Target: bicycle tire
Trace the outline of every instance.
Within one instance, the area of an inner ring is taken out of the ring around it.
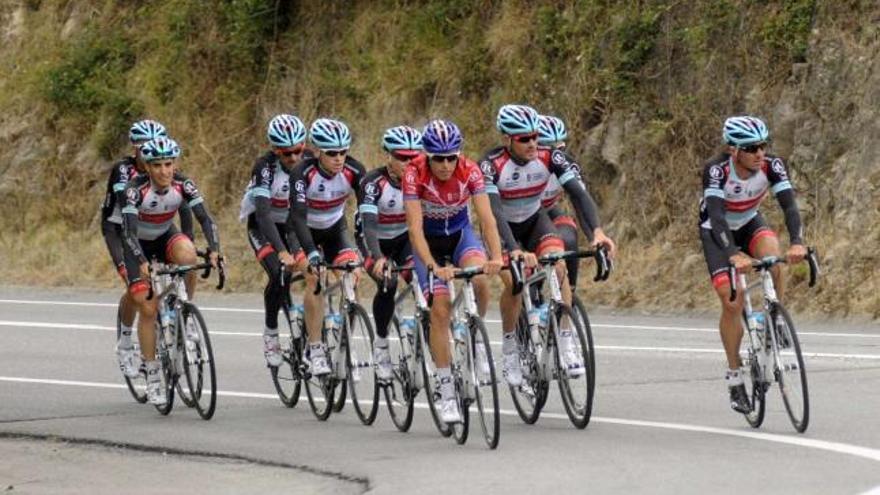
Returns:
[[[439,398],[439,391],[432,354],[430,349],[429,338],[430,327],[426,317],[419,325],[422,332],[422,358],[421,365],[423,376],[423,383],[425,384],[426,398],[434,425],[442,437],[446,438],[452,435],[452,427],[440,419],[436,406],[436,402]]]
[[[766,406],[766,393],[767,387],[757,360],[757,356],[751,356],[749,370],[750,379],[746,381],[747,391],[753,411],[744,415],[750,426],[754,428],[759,428],[762,424],[765,416]]]
[[[326,421],[335,407],[337,388],[345,389],[345,383],[337,378],[333,371],[331,373],[320,377],[309,375],[305,381],[307,398],[311,409],[315,417],[321,421]],[[332,359],[335,350],[341,343],[339,339],[340,333],[338,329],[330,330],[322,329],[322,340],[325,345],[325,349],[331,370],[336,370],[336,365]]]
[[[163,405],[158,405],[154,404],[154,406],[159,413],[166,416],[169,415],[173,408],[176,379],[175,375],[172,371],[173,364],[168,358],[166,353],[160,360],[162,367],[162,379],[165,387],[166,395],[166,403]],[[158,338],[162,339],[161,334]]]
[[[289,308],[290,304],[287,300],[282,306],[283,313],[288,324],[289,335],[280,339],[282,363],[279,367],[268,366],[275,390],[281,402],[288,408],[296,407],[300,396],[303,376],[302,361],[301,363],[305,331],[304,326],[300,320],[291,318]],[[301,338],[295,338],[296,331],[295,325],[299,327]]]
[[[510,394],[516,411],[523,422],[530,425],[535,423],[539,418],[549,390],[549,382],[541,380],[536,359],[535,344],[532,340],[527,318],[524,313],[520,313],[516,330],[524,383],[528,388],[509,386]]]
[[[585,428],[590,421],[592,409],[592,400],[590,390],[593,386],[592,381],[591,368],[588,363],[587,344],[584,330],[571,308],[563,304],[557,304],[555,310],[554,317],[550,319],[551,329],[556,340],[555,351],[555,364],[558,386],[566,412],[572,424],[579,429]],[[567,370],[563,365],[563,361],[558,342],[560,323],[566,317],[572,326],[572,344],[579,348],[574,351],[584,361],[584,374],[576,377],[570,377]],[[575,384],[583,382],[584,388],[584,398],[582,402],[574,396],[575,390],[581,388],[572,386],[573,381]]]
[[[202,419],[209,420],[213,417],[216,407],[217,396],[216,365],[208,328],[200,311],[196,306],[190,303],[183,303],[182,308],[182,320],[184,325],[180,333],[183,345],[181,349],[184,357],[185,379],[191,397],[195,403],[195,408]],[[190,321],[195,324],[199,340],[190,347],[186,337],[186,326]]]
[[[142,363],[138,378],[131,378],[122,373],[124,380],[131,395],[138,403],[143,404],[147,402],[146,387],[146,377]],[[118,341],[121,335],[121,308],[117,308],[116,336]],[[133,351],[140,357],[140,348],[139,341],[135,343],[134,339],[137,332],[136,328],[132,329],[132,339]]]
[[[592,379],[591,381],[590,398],[591,402],[594,400],[595,386],[597,380],[596,376],[596,359],[593,334],[592,333],[589,317],[585,307],[581,299],[575,294],[573,294],[572,302],[573,304],[573,311],[580,321],[583,327],[587,341],[587,347],[590,357],[589,362]]]
[[[378,410],[379,387],[376,380],[373,359],[373,345],[374,333],[371,321],[366,311],[360,304],[352,303],[349,307],[348,317],[346,321],[347,340],[346,355],[348,371],[347,376],[352,405],[360,421],[365,425],[371,425],[375,420]],[[359,319],[360,323],[356,324]]]
[[[776,345],[773,349],[775,370],[776,376],[785,407],[792,425],[798,433],[804,433],[809,425],[809,399],[808,386],[805,365],[798,337],[792,320],[786,309],[780,303],[775,303],[770,308],[769,314],[770,318],[769,324],[772,331],[777,332]],[[794,361],[783,360],[783,349],[790,349],[793,353]],[[785,325],[778,325],[780,316]],[[801,392],[796,391],[796,386],[800,386]],[[793,369],[794,365],[798,369]]]
[[[399,432],[407,432],[412,424],[414,413],[414,404],[415,388],[413,372],[410,368],[410,359],[415,357],[412,340],[401,331],[400,324],[397,316],[393,315],[389,327],[388,339],[392,365],[392,379],[382,387],[385,400],[392,422]]]
[[[176,394],[187,408],[195,408],[197,401],[193,396],[191,391],[188,388],[188,381],[179,379],[186,373],[187,366],[184,360],[186,354],[184,332],[184,318],[182,312],[182,304],[181,311],[177,313],[177,317],[175,324],[177,329],[177,354],[178,358],[174,363],[176,368],[175,373],[178,377],[175,383],[175,388]]]
[[[489,337],[483,319],[474,315],[470,318],[471,338],[471,343],[474,350],[474,359],[472,363],[474,394],[484,438],[489,448],[493,450],[497,448],[500,438],[500,421],[499,398],[496,374]],[[485,368],[479,360],[478,346],[482,347],[487,364]],[[491,410],[487,411],[484,401],[486,397],[490,399]],[[490,398],[485,396],[486,391],[490,394]]]
[[[452,378],[455,390],[455,395],[458,405],[461,421],[450,425],[452,429],[452,435],[457,444],[461,445],[465,443],[469,436],[469,413],[470,399],[465,398],[468,391],[465,388],[464,377],[466,373],[472,376],[472,362],[469,349],[470,343],[463,341],[459,341],[453,338],[450,342],[452,356],[451,367]],[[450,335],[455,335],[453,330],[457,316],[453,316],[450,322]]]

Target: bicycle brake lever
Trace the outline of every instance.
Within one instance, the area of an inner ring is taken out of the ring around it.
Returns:
[[[730,302],[734,302],[737,297],[737,272],[735,266],[729,266],[728,270],[728,274],[730,283],[730,292],[731,292],[729,300]]]
[[[819,270],[818,261],[816,255],[816,251],[814,247],[810,247],[807,251],[807,259],[809,266],[810,270],[809,287],[814,287],[816,283],[817,279],[819,275]]]

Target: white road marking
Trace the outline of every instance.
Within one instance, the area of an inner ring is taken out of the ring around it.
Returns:
[[[796,446],[855,456],[880,463],[880,449],[824,440],[806,438],[802,436],[790,436],[752,431],[747,431],[680,423],[663,422],[593,416],[591,422],[627,426],[663,429],[735,437]],[[24,383],[99,388],[126,389],[124,384],[18,377],[0,376],[0,382]],[[277,400],[277,396],[272,394],[231,391],[217,391],[220,396]],[[567,416],[563,414],[544,412],[541,417],[562,420],[568,420]],[[518,416],[515,411],[501,409],[500,413],[507,416]],[[877,495],[878,486],[865,494]],[[421,409],[425,409],[429,406],[425,403],[415,403]]]
[[[872,488],[867,491],[863,492],[858,495],[880,495],[880,485],[879,485]]]
[[[723,349],[717,348],[656,347],[644,346],[595,345],[595,349],[611,351],[665,353],[719,354],[724,353]],[[115,332],[117,328],[109,326],[82,324],[71,324],[48,322],[35,322],[0,320],[0,326],[35,328],[93,330]],[[880,360],[880,355],[872,354],[858,354],[811,352],[803,352],[804,357],[817,358],[852,359],[859,360]],[[261,337],[262,333],[252,332],[210,331],[211,336],[232,336]],[[501,346],[501,341],[491,341],[492,346]]]
[[[591,322],[591,327],[624,330],[641,330],[675,332],[719,333],[717,328],[670,326],[642,325],[627,325]],[[61,305],[91,307],[102,307],[115,308],[119,305],[112,303],[36,300],[35,300],[0,299],[0,304]],[[880,333],[840,333],[818,332],[808,332],[800,331],[799,335],[826,337],[857,338],[880,339]],[[264,309],[242,308],[204,307],[199,306],[200,310],[207,312],[257,313],[262,314]],[[501,320],[493,319],[484,319],[488,323],[500,324]]]

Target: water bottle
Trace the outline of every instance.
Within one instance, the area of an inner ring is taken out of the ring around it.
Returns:
[[[548,318],[549,308],[547,303],[542,303],[538,308],[539,319],[539,323],[542,328],[547,328],[548,322]]]
[[[325,315],[324,322],[324,326],[326,330],[333,330],[341,328],[342,319],[340,314],[334,312],[330,312]]]
[[[175,316],[174,313],[174,309],[168,307],[164,304],[161,304],[159,309],[160,323],[162,327],[169,327],[172,323]]]
[[[416,325],[415,318],[411,317],[404,317],[400,323],[400,327],[408,341],[412,343]]]
[[[460,321],[455,321],[453,325],[453,336],[454,340],[458,343],[465,343],[465,335],[466,331],[464,323]]]
[[[752,316],[754,320],[754,328],[756,332],[761,336],[764,332],[765,325],[764,312],[753,312]]]
[[[294,324],[292,325],[293,331],[293,338],[296,339],[300,338],[302,335],[302,325],[304,325],[304,307],[302,304],[292,303],[289,308],[289,313],[292,319]]]

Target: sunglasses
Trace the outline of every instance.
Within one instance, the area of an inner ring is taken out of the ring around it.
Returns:
[[[336,157],[341,155],[345,155],[348,153],[348,149],[345,149],[341,150],[330,150],[322,151],[322,153],[329,157]]]
[[[396,160],[402,162],[406,162],[414,159],[419,155],[416,153],[408,153],[390,152],[391,156]]]
[[[298,155],[302,153],[304,150],[304,146],[300,146],[290,149],[283,150],[279,150],[281,155],[285,157],[290,157],[294,155]]]
[[[435,163],[448,162],[454,162],[458,160],[459,156],[458,154],[450,154],[448,155],[431,155],[430,160]]]
[[[514,140],[519,143],[528,143],[532,141],[536,141],[538,138],[538,134],[529,134],[525,135],[522,135],[513,137]]]
[[[760,150],[765,150],[767,146],[767,143],[759,143],[751,145],[739,147],[737,148],[746,153],[753,154]]]

